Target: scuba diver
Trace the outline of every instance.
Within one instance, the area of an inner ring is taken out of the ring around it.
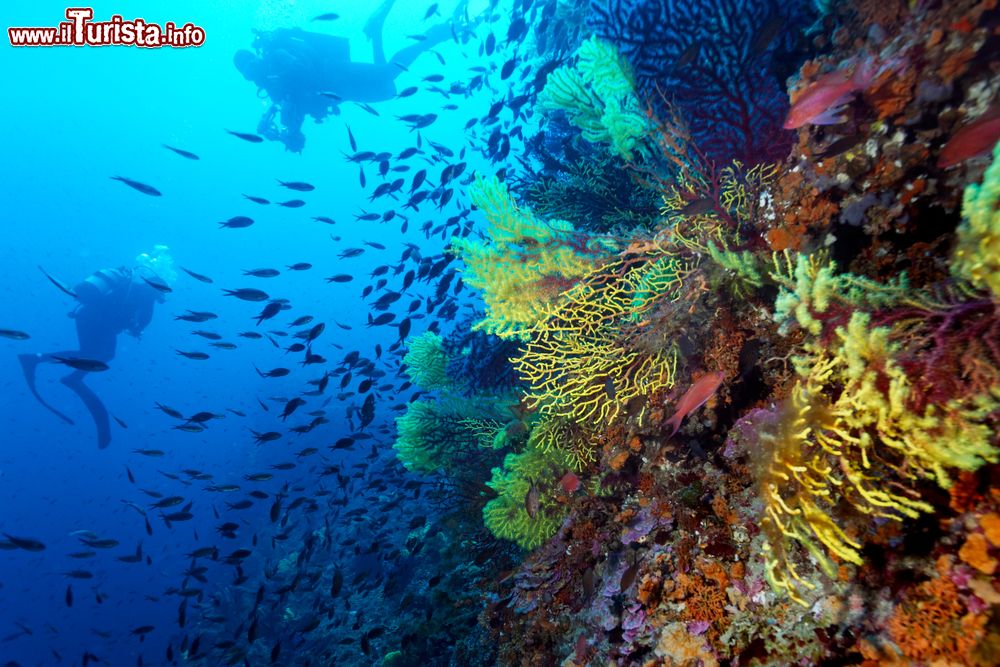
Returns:
[[[367,22],[364,31],[372,42],[374,63],[355,62],[350,59],[350,44],[346,38],[304,31],[299,28],[257,32],[252,51],[240,50],[234,55],[234,64],[247,80],[257,84],[258,96],[266,95],[271,103],[258,124],[257,133],[270,140],[281,141],[289,151],[300,153],[306,141],[301,126],[307,114],[320,124],[329,113],[340,115],[339,104],[343,101],[366,103],[390,100],[396,96],[395,80],[419,55],[456,34],[455,30],[469,28],[461,19],[467,0],[459,3],[451,20],[431,27],[419,42],[403,48],[387,61],[384,51],[382,31],[385,19],[395,0],[386,0]]]
[[[83,381],[87,373],[106,370],[108,362],[114,358],[118,333],[126,332],[138,339],[152,318],[155,303],[163,303],[170,283],[176,280],[177,275],[173,268],[173,260],[166,246],[156,245],[151,254],[143,253],[138,256],[133,267],[122,267],[97,271],[70,290],[50,278],[59,288],[77,298],[78,304],[68,316],[75,319],[79,349],[41,354],[22,354],[18,357],[30,391],[41,404],[67,423],[74,424],[71,419],[45,401],[36,389],[36,370],[40,363],[61,363],[75,370],[61,379],[62,383],[78,395],[93,418],[97,431],[97,444],[102,450],[111,442],[109,414],[101,400]]]

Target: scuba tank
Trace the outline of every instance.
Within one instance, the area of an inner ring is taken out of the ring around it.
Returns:
[[[96,272],[75,286],[74,290],[81,305],[87,305],[109,300],[116,297],[126,288],[131,286],[132,278],[132,270],[122,267],[112,269],[103,269]]]

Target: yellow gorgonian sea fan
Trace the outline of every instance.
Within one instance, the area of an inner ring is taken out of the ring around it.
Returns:
[[[546,318],[552,305],[558,301],[559,295],[590,271],[605,254],[601,249],[589,247],[587,236],[576,232],[570,223],[562,221],[541,221],[529,211],[518,206],[504,185],[495,177],[488,180],[479,176],[469,191],[473,204],[483,212],[488,222],[486,243],[467,238],[454,239],[450,250],[462,259],[466,266],[464,277],[465,283],[481,291],[486,305],[486,316],[474,327],[505,338],[527,338],[527,331]]]

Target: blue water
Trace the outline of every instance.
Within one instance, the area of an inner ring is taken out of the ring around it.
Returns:
[[[0,660],[26,665],[79,664],[86,651],[113,665],[164,664],[168,643],[175,651],[197,616],[194,599],[188,606],[188,628],[178,628],[179,597],[166,591],[181,586],[188,553],[199,546],[218,545],[222,555],[240,547],[255,549],[243,568],[255,583],[265,562],[279,560],[300,545],[270,544],[269,498],[236,513],[225,508],[255,487],[274,495],[286,482],[307,496],[320,487],[336,489],[336,479],[317,475],[323,465],[364,461],[373,445],[380,449],[372,466],[391,466],[391,406],[409,397],[380,394],[371,438],[352,450],[330,451],[325,447],[353,431],[345,414],[363,398],[336,399],[339,377],[283,425],[277,417],[282,405],[267,398],[295,396],[354,349],[373,359],[376,342],[386,349],[398,338],[395,327],[364,327],[370,307],[359,295],[375,265],[398,263],[404,241],[419,244],[425,256],[443,251],[441,238],[427,240],[419,229],[426,219],[438,224],[468,205],[461,194],[442,211],[428,205],[412,215],[405,236],[398,223],[356,222],[354,214],[402,204],[385,199],[371,204],[358,182],[358,166],[345,160],[349,125],[362,150],[399,152],[417,137],[392,117],[417,110],[441,115],[422,136],[459,151],[466,143],[464,122],[490,105],[489,93],[458,100],[459,111],[441,111],[442,97],[423,91],[406,100],[378,103],[379,118],[350,103],[320,126],[306,120],[307,146],[300,156],[274,142],[246,143],[223,130],[254,132],[265,104],[232,65],[232,53],[251,44],[251,30],[298,26],[350,37],[354,59],[369,60],[370,48],[359,31],[368,9],[343,2],[174,2],[93,2],[97,19],[120,13],[154,22],[195,22],[208,33],[204,47],[187,49],[88,48],[14,49],[0,39],[0,71],[4,71],[2,237],[0,252],[0,327],[29,332],[30,341],[0,340],[0,531],[43,541],[45,551],[0,550]],[[60,422],[30,397],[14,355],[75,347],[71,299],[43,278],[38,265],[72,285],[98,269],[126,265],[156,244],[168,245],[177,264],[214,278],[210,286],[181,275],[139,341],[122,334],[110,372],[92,374],[87,381],[128,429],[112,424],[113,442],[105,451],[95,448],[93,425],[77,399],[55,381],[65,370],[47,365],[39,369],[39,391],[75,421],[72,426]],[[258,329],[287,331],[293,318],[310,314],[327,327],[313,349],[328,359],[327,365],[306,367],[265,340],[238,339],[236,332],[257,329],[251,318],[263,305],[223,297],[221,288],[257,287],[293,306]],[[437,46],[449,68],[427,53],[396,81],[400,89],[433,72],[463,77],[476,57],[475,47],[446,42]],[[63,17],[64,3],[17,0],[4,3],[4,26],[53,26]],[[193,520],[168,526],[150,509],[151,537],[128,501],[146,507],[154,501],[142,488],[192,501]],[[409,43],[430,3],[399,0],[385,27],[387,54]],[[177,422],[155,408],[157,401],[189,415],[204,410],[227,415],[198,434],[174,430]],[[73,560],[67,554],[87,549],[73,533],[84,529],[121,543],[89,560]],[[302,437],[285,431],[331,396],[325,425]],[[204,598],[228,587],[233,567],[209,563]],[[190,332],[198,328],[219,332],[239,349],[220,351]],[[300,210],[252,204],[243,193],[279,201],[300,197],[308,202]],[[148,197],[109,178],[116,174],[154,185],[164,196]],[[197,325],[173,319],[186,309],[213,311],[220,319]],[[257,220],[249,229],[218,229],[217,221],[244,214]],[[292,368],[288,378],[261,379],[251,365]],[[248,430],[285,432],[279,442],[256,446]],[[275,179],[311,182],[316,191],[301,194],[280,188]],[[219,538],[214,526],[229,520],[241,523],[237,539]],[[242,276],[243,269],[275,267],[283,274],[270,280]],[[378,364],[395,384],[399,357],[387,352]],[[323,516],[296,514],[293,520],[298,537]],[[140,543],[151,564],[119,562]],[[222,494],[203,491],[207,484],[240,484],[242,492]],[[309,23],[309,18],[333,8],[343,16],[333,23]],[[175,350],[206,350],[211,359],[196,362],[177,355]],[[189,161],[161,147],[163,143],[196,152],[201,160]],[[292,453],[310,445],[320,448],[319,455],[299,462]],[[338,260],[337,253],[350,246],[367,248],[360,257]],[[184,468],[210,473],[212,482],[191,481]],[[244,474],[274,472],[270,482],[246,482]],[[422,509],[417,500],[400,511],[402,523]],[[354,282],[327,284],[325,276],[353,273]],[[68,579],[64,571],[91,570],[91,580]],[[433,288],[419,282],[400,303]],[[144,625],[156,626],[142,641],[130,631]],[[314,264],[307,272],[284,270],[296,261]],[[270,470],[271,463],[298,462],[291,471]],[[163,450],[163,458],[139,456],[136,449]],[[311,216],[330,216],[336,226],[312,221]],[[364,240],[383,243],[386,251],[362,245]],[[413,336],[431,322],[415,320]],[[72,587],[73,607],[65,604],[67,585]],[[360,524],[362,536],[380,526]]]

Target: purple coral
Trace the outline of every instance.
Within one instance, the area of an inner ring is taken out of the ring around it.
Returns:
[[[663,98],[679,108],[703,152],[719,164],[735,158],[746,164],[777,161],[786,158],[794,135],[781,129],[789,104],[784,82],[805,56],[798,52],[804,31],[816,18],[812,4],[804,1],[778,2],[774,0],[593,0],[591,24],[598,35],[616,45],[631,63],[640,95],[662,116],[663,108],[658,108]]]

